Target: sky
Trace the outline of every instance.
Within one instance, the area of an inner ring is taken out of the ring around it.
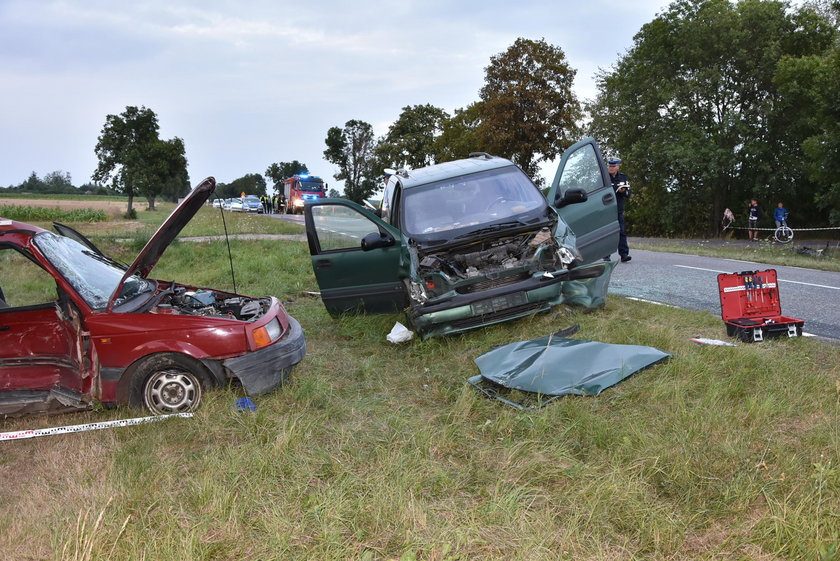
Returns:
[[[0,187],[21,184],[33,171],[41,178],[53,171],[69,172],[74,186],[89,182],[97,163],[94,148],[108,114],[121,114],[127,106],[145,106],[157,113],[161,139],[183,138],[192,185],[211,175],[225,184],[248,173],[263,173],[272,162],[299,160],[333,187],[341,187],[332,177],[338,168],[323,159],[327,130],[355,118],[372,124],[377,137],[383,135],[405,106],[430,103],[451,113],[476,101],[491,57],[505,51],[517,38],[542,39],[562,49],[576,74],[574,91],[582,101],[596,96],[595,72],[610,69],[631,46],[636,32],[669,6],[665,0],[641,0],[630,2],[547,0],[376,1],[192,0],[0,0]],[[549,181],[554,170],[544,169]]]

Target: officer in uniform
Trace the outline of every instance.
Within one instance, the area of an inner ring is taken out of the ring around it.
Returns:
[[[621,262],[628,262],[632,259],[629,253],[629,248],[626,235],[624,213],[625,201],[631,196],[629,180],[626,175],[619,171],[621,162],[621,159],[613,157],[608,160],[608,169],[612,185],[616,195],[617,209],[618,219],[620,231],[618,246],[618,251]]]

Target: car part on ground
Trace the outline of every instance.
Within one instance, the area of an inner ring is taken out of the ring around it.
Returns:
[[[212,193],[216,182],[210,177],[195,188],[168,217],[129,267],[117,264],[72,228],[57,224],[58,235],[28,224],[0,219],[0,274],[10,270],[28,281],[16,283],[18,293],[4,293],[9,305],[0,309],[0,416],[88,407],[97,402],[142,405],[155,413],[188,412],[200,407],[205,390],[237,379],[249,395],[260,395],[280,386],[306,354],[304,331],[275,297],[254,298],[228,292],[147,278],[163,252]]]
[[[571,339],[550,335],[538,339],[513,343],[495,348],[474,360],[481,373],[469,379],[469,383],[488,397],[495,399],[519,409],[527,409],[544,406],[562,395],[583,395],[594,396],[641,370],[669,358],[669,354],[651,347],[632,345],[622,345]],[[509,394],[511,390],[523,392],[521,401],[514,401]]]

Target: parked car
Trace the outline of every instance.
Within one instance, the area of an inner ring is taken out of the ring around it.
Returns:
[[[242,201],[243,206],[243,210],[247,212],[262,213],[264,212],[264,208],[258,196],[252,195],[246,195]]]
[[[260,395],[279,387],[304,357],[306,346],[303,330],[275,297],[252,297],[147,277],[163,252],[213,192],[216,182],[209,177],[191,191],[159,228],[132,264],[125,268],[103,254],[89,240],[71,228],[55,223],[58,234],[13,220],[0,220],[0,416],[40,411],[85,408],[97,402],[144,406],[155,414],[190,411],[200,407],[205,390],[237,379],[249,395]]]
[[[245,210],[244,203],[242,198],[234,198],[230,199],[229,210],[233,212],[244,212]]]
[[[388,313],[405,309],[411,326],[424,337],[456,333],[545,311],[562,302],[594,307],[603,305],[614,261],[607,261],[616,250],[619,230],[615,197],[599,147],[593,139],[585,139],[567,150],[546,198],[525,173],[509,160],[482,153],[465,159],[408,171],[401,170],[390,176],[379,208],[374,212],[345,199],[322,199],[305,204],[306,229],[313,267],[325,307],[333,316],[348,312]]]
[[[214,198],[211,203],[213,207],[218,208],[222,208],[223,206],[224,200],[220,198]]]

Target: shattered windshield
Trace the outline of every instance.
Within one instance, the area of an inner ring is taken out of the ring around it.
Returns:
[[[411,236],[428,236],[437,232],[459,229],[472,229],[479,225],[502,222],[520,222],[524,213],[531,215],[542,214],[547,206],[544,196],[521,170],[513,165],[502,168],[451,178],[424,186],[404,190],[404,229]]]
[[[125,271],[110,260],[91,251],[74,240],[48,232],[43,232],[35,237],[34,242],[41,252],[73,287],[80,296],[94,309],[106,309],[108,300],[122,278]],[[139,294],[153,290],[153,284],[135,275],[127,279],[116,302],[117,305]]]

